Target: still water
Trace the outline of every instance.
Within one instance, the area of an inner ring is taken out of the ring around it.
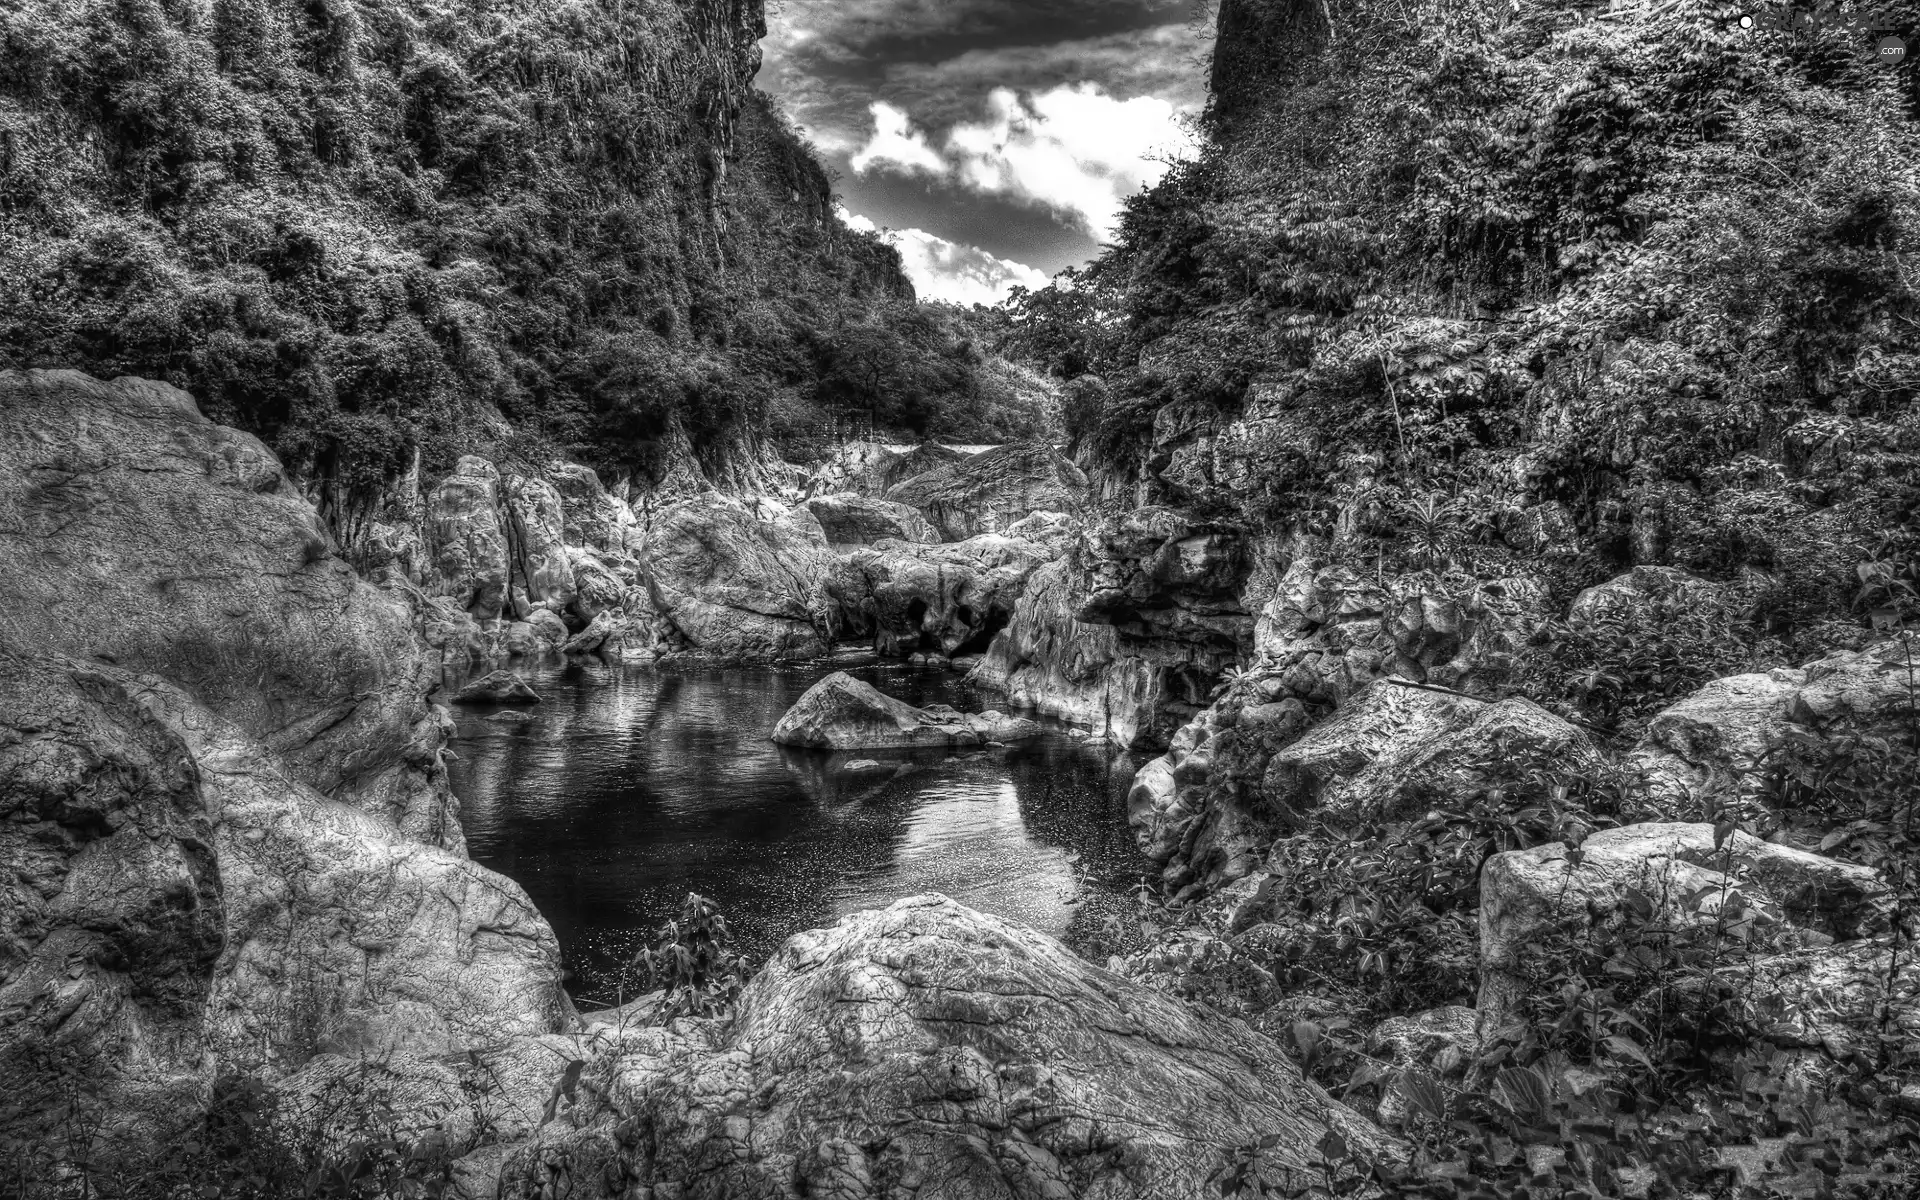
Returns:
[[[720,902],[740,949],[757,963],[793,932],[832,923],[839,915],[925,891],[940,891],[969,905],[1070,939],[1088,904],[1124,891],[1146,868],[1125,825],[1124,796],[1137,761],[1055,728],[1024,746],[947,754],[827,753],[784,749],[767,740],[778,718],[817,678],[841,668],[912,704],[948,703],[973,712],[996,703],[945,669],[912,667],[863,655],[794,667],[652,669],[577,662],[521,667],[543,702],[522,710],[456,707],[454,782],[472,858],[519,881],[560,936],[576,998],[605,1003],[634,982],[622,967],[691,890]]]

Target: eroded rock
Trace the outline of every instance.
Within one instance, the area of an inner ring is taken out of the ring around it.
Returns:
[[[922,473],[889,488],[884,498],[916,508],[926,516],[946,541],[960,541],[985,533],[1000,532],[1038,510],[1072,512],[1084,505],[1088,483],[1084,473],[1049,444],[1006,444]]]
[[[475,455],[459,458],[455,470],[428,494],[425,511],[425,533],[435,572],[429,590],[432,594],[449,596],[481,622],[499,619],[507,604],[510,573],[507,536],[501,511],[504,500],[500,473],[492,463]]]
[[[1040,567],[1029,576],[1006,627],[994,636],[983,659],[969,677],[970,681],[1000,689],[1013,704],[1086,727],[1124,747],[1132,747],[1151,733],[1152,717],[1163,676],[1144,655],[1127,653],[1114,626],[1077,621],[1076,575],[1070,562],[1056,561]]]
[[[878,653],[902,657],[922,650],[950,655],[983,648],[990,637],[1009,622],[1026,581],[1048,558],[1048,551],[1035,544],[990,534],[958,542],[935,544],[888,542],[845,555],[836,565],[826,587],[836,607],[838,629],[842,635],[870,635]]]
[[[832,564],[824,532],[811,514],[766,499],[750,504],[708,492],[679,502],[656,514],[645,536],[643,552],[653,607],[697,650],[742,661],[815,658],[827,652],[828,606],[824,585]]]
[[[888,539],[910,542],[934,542],[940,535],[918,510],[907,505],[855,493],[839,493],[809,498],[804,505],[820,523],[829,543],[835,545],[869,545]]]

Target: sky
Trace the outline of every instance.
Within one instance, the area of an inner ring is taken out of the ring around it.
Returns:
[[[1168,160],[1192,151],[1189,123],[1204,102],[1205,59],[1212,37],[1210,17],[1195,0],[770,0],[760,86],[778,97],[833,171],[850,225],[889,231],[921,298],[994,304],[1014,285],[1042,286],[1053,273],[1093,257],[1113,233],[1123,199],[1164,174]]]

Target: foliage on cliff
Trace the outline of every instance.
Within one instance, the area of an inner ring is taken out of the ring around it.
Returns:
[[[421,445],[431,468],[484,444],[544,446],[608,467],[640,466],[676,422],[702,452],[721,453],[741,434],[802,431],[837,408],[872,408],[846,363],[859,339],[904,342],[972,384],[981,363],[950,330],[919,315],[893,249],[838,222],[824,169],[751,80],[764,27],[758,0],[593,0],[527,7],[475,0],[439,7],[408,0],[32,0],[0,11],[0,364],[150,375],[192,390],[215,419],[263,434],[292,465],[361,482],[388,475]],[[963,386],[960,412],[898,414],[903,423],[968,425],[997,398]]]
[[[1211,145],[1129,206],[1116,247],[1073,283],[1019,297],[1008,316],[1007,345],[1064,373],[1098,378],[1069,389],[1074,433],[1111,463],[1138,470],[1154,426],[1223,428],[1203,480],[1184,480],[1182,499],[1328,538],[1372,496],[1389,511],[1425,495],[1446,499],[1464,541],[1477,512],[1488,530],[1521,506],[1561,503],[1577,524],[1587,583],[1630,561],[1662,561],[1725,578],[1748,566],[1790,577],[1792,594],[1773,597],[1782,628],[1845,604],[1853,566],[1886,534],[1906,538],[1920,448],[1920,307],[1910,284],[1920,246],[1920,146],[1913,71],[1874,63],[1871,37],[1830,26],[1811,35],[1739,28],[1739,5],[1681,0],[1593,15],[1526,0],[1509,20],[1507,5],[1235,2],[1221,13],[1287,53],[1216,55]],[[1876,8],[1880,22],[1911,36],[1920,10],[1905,2]]]

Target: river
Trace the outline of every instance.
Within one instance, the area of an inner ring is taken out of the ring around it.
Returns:
[[[543,699],[523,710],[455,706],[453,781],[472,858],[520,882],[553,925],[563,948],[572,994],[586,1003],[609,1003],[641,983],[625,965],[692,890],[719,902],[741,951],[758,963],[791,933],[832,923],[839,915],[929,890],[1070,940],[1096,910],[1108,912],[1147,868],[1125,825],[1125,791],[1139,761],[1054,726],[1032,743],[953,754],[834,754],[784,749],[767,740],[777,719],[817,678],[841,668],[916,706],[942,702],[973,712],[995,703],[952,672],[861,655],[797,666],[651,669],[577,660],[516,667]]]

